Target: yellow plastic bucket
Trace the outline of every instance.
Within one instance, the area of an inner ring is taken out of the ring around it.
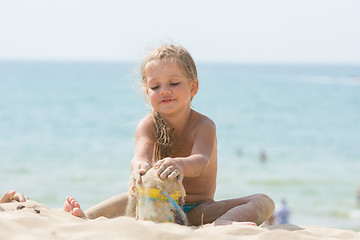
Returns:
[[[183,195],[181,195],[180,191],[176,191],[170,195],[163,191],[162,193],[160,189],[139,187],[136,190],[137,203],[136,214],[136,218],[140,220],[148,220],[156,222],[175,222],[176,218],[178,218],[180,211],[180,218],[184,218],[184,214],[178,205],[179,203],[179,198]]]

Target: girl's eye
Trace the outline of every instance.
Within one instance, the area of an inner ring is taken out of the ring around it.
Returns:
[[[175,82],[177,83],[171,83],[172,86],[175,86],[180,84],[180,82]]]
[[[159,88],[159,86],[153,86],[155,87],[150,87],[151,90],[155,90]]]

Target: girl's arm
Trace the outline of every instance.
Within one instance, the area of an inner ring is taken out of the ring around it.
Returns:
[[[132,176],[136,182],[141,183],[141,177],[139,177],[148,171],[151,168],[153,152],[153,146],[154,146],[152,138],[154,129],[152,118],[149,114],[148,116],[141,120],[136,129],[135,136],[135,145],[134,156],[131,162],[131,166]]]
[[[186,177],[195,177],[201,175],[205,170],[209,164],[214,150],[216,145],[216,127],[214,123],[210,120],[206,119],[199,125],[195,134],[194,139],[194,143],[190,157],[179,159],[182,165],[185,178]]]
[[[202,174],[205,170],[209,164],[214,150],[216,145],[216,127],[214,123],[209,119],[204,119],[197,127],[194,136],[194,140],[193,145],[190,156],[186,157],[166,158],[157,162],[154,167],[159,167],[158,173],[162,179],[167,178],[172,179],[178,176],[178,181],[181,182],[184,176],[187,177],[196,177]]]

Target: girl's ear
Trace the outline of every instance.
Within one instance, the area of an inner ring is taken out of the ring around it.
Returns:
[[[199,87],[199,82],[197,78],[195,78],[191,83],[191,90],[190,94],[192,98],[193,97],[197,94]]]

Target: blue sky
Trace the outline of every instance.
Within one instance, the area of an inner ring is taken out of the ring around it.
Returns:
[[[360,64],[360,0],[259,0],[220,0],[183,0],[179,1],[159,0],[134,0],[130,1],[112,0],[0,0],[0,59],[73,60],[105,60],[138,61],[152,48],[166,42],[184,45],[197,61],[236,62],[305,63],[345,63]]]

